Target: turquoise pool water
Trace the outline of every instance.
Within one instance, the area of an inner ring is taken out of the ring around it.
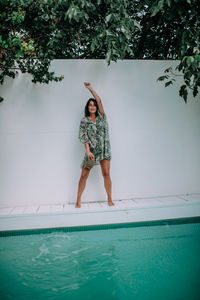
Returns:
[[[58,231],[47,233],[1,237],[0,242],[0,299],[41,300],[47,299],[58,300],[64,299],[75,300],[82,299],[105,300],[109,299],[160,300],[200,300],[200,223],[167,225],[100,230],[70,232]]]

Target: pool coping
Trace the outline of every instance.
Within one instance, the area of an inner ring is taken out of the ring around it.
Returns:
[[[138,222],[119,223],[107,224],[94,225],[84,226],[78,226],[64,227],[46,228],[28,229],[18,230],[14,230],[0,231],[0,237],[17,236],[22,235],[43,234],[58,232],[70,232],[85,231],[104,230],[117,229],[126,228],[130,228],[152,226],[161,226],[161,225],[165,226],[174,225],[187,224],[196,223],[200,223],[200,217],[187,217],[189,218],[184,218],[168,219]]]

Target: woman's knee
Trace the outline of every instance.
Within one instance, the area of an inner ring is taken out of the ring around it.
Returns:
[[[81,175],[81,179],[84,180],[86,180],[88,177],[90,170],[83,167]]]
[[[104,178],[106,177],[107,179],[110,175],[110,173],[108,169],[104,169],[103,171],[102,169],[102,174]]]

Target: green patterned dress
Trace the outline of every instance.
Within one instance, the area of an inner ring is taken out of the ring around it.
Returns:
[[[109,136],[108,127],[107,117],[104,111],[104,119],[102,116],[100,112],[98,110],[98,114],[94,123],[89,117],[84,117],[81,119],[79,131],[79,139],[83,144],[87,142],[89,144],[90,150],[94,155],[95,157],[95,165],[99,165],[100,163],[99,162],[105,158],[110,160],[111,158],[111,149]],[[87,153],[85,151],[85,155],[83,160],[81,164],[81,168],[85,165],[88,159]]]

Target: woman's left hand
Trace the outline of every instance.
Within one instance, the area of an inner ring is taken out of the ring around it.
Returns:
[[[91,84],[88,82],[84,82],[85,87],[89,89],[90,87],[91,89]]]

